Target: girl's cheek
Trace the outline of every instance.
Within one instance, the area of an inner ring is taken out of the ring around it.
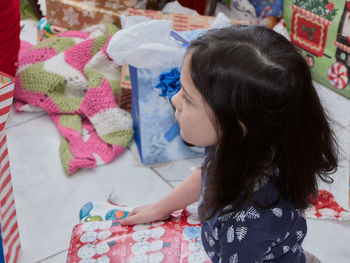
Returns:
[[[180,117],[179,119],[180,115],[179,109],[178,111],[176,108],[175,113],[174,115],[176,120],[179,121]]]

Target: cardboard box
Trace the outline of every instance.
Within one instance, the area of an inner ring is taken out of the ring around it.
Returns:
[[[132,97],[131,84],[130,77],[129,68],[127,64],[122,65],[121,77],[120,86],[120,90],[118,98],[118,103],[119,107],[131,113],[131,101]]]
[[[208,28],[216,18],[212,16],[200,16],[185,14],[170,14],[152,10],[146,10],[131,8],[129,8],[127,14],[127,15],[132,16],[145,16],[154,19],[165,19],[173,21],[173,29],[176,31],[183,31],[194,30],[200,28]],[[231,19],[231,24],[249,24],[249,21],[243,21],[239,20]]]
[[[11,178],[10,166],[6,141],[5,126],[8,119],[9,113],[12,105],[13,97],[14,83],[13,78],[1,72],[0,73],[0,230],[1,234],[0,239],[0,262],[9,263],[13,263],[17,262],[21,247],[20,243],[19,232],[16,216],[16,210]]]
[[[107,23],[115,23],[120,29],[120,15],[125,13],[129,7],[134,7],[141,0],[46,0],[47,12],[47,17],[50,24],[69,29],[80,30],[96,24]]]

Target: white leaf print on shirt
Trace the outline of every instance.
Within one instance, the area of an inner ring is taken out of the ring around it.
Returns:
[[[232,226],[230,226],[227,231],[227,241],[228,243],[232,243],[234,239],[234,227]]]
[[[295,244],[291,250],[294,254],[297,250],[298,250],[299,246],[298,244]]]
[[[236,230],[237,237],[240,242],[243,238],[244,238],[247,233],[247,227],[237,227]]]
[[[213,240],[214,239],[209,236],[208,238],[208,242],[211,247],[213,248],[215,244],[215,241]]]
[[[271,210],[276,217],[282,217],[283,214],[282,209],[278,208],[275,208],[271,209]]]
[[[238,257],[238,253],[234,254],[229,258],[229,263],[238,263],[239,262]]]
[[[297,210],[297,214],[302,217],[305,218],[306,218],[305,215],[305,213],[300,210]]]
[[[286,253],[290,250],[290,247],[288,246],[283,246],[283,252]]]
[[[274,259],[274,255],[271,253],[267,255],[264,257],[264,260],[270,260]]]
[[[285,238],[283,239],[285,239],[291,234],[288,232],[286,232]]]
[[[211,252],[208,252],[208,256],[211,260],[214,256],[216,254],[212,251],[209,251]]]
[[[214,238],[214,239],[218,241],[219,237],[218,239],[218,229],[215,227],[212,232],[212,234]]]
[[[232,205],[230,204],[226,206],[221,210],[225,211],[229,211],[228,210],[232,209]]]
[[[234,217],[238,223],[240,221],[243,222],[244,222],[246,218],[251,219],[255,219],[253,220],[260,218],[260,214],[257,211],[252,205],[251,207],[249,207],[247,211],[243,210],[239,212],[236,213]]]
[[[300,230],[298,231],[296,231],[297,240],[300,241],[303,237],[304,235],[302,231]]]
[[[223,215],[218,218],[219,220],[224,222],[229,220],[233,214],[233,212],[230,212],[230,213]]]

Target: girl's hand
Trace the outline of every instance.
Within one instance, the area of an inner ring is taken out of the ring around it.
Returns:
[[[165,219],[169,218],[170,214],[166,213],[161,210],[159,205],[155,204],[150,204],[152,205],[141,206],[136,208],[132,210],[126,218],[120,221],[121,225],[127,225],[136,224],[147,223],[155,221],[165,220]]]
[[[160,200],[154,204],[143,206],[138,207],[131,211],[128,216],[124,219],[119,222],[122,224],[127,225],[145,223],[168,219],[172,212],[182,209],[194,202],[199,200],[201,187],[201,170],[202,169],[198,168],[191,173],[182,183]]]

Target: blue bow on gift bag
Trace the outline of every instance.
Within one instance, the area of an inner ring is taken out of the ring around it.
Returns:
[[[167,72],[160,74],[159,79],[160,82],[155,87],[161,89],[161,96],[168,96],[171,101],[172,98],[181,88],[179,81],[180,79],[180,73],[178,69],[177,68],[173,68],[170,72]]]
[[[167,72],[160,74],[159,79],[160,82],[157,84],[155,88],[157,88],[161,89],[161,93],[160,95],[164,97],[166,96],[169,98],[170,104],[172,107],[174,113],[175,109],[171,102],[172,97],[181,89],[180,82],[180,73],[178,69],[177,68],[173,68],[170,72]],[[180,130],[178,122],[177,122],[165,133],[164,137],[168,140],[166,141],[170,142],[175,139],[174,138],[180,134]]]

